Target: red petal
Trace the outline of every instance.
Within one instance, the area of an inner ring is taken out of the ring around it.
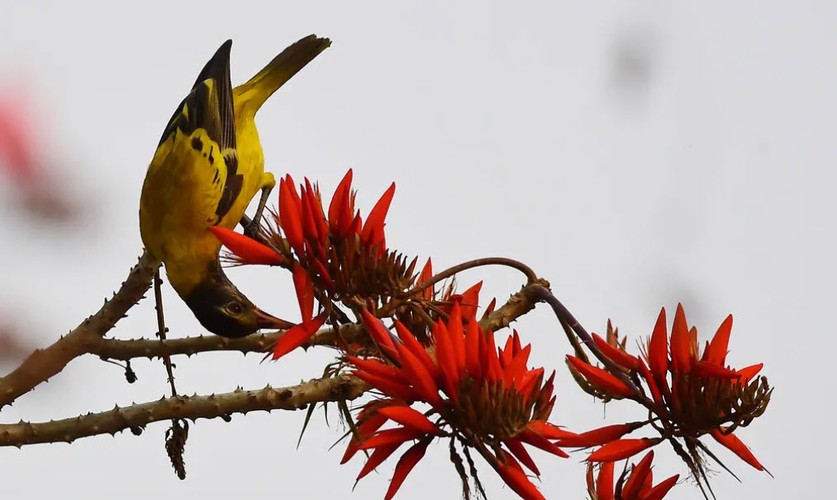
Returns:
[[[389,331],[378,318],[377,318],[364,308],[361,312],[361,319],[367,331],[383,353],[396,361],[400,359],[396,350],[393,340]]]
[[[511,453],[525,466],[536,475],[539,476],[540,472],[536,464],[520,441],[516,439],[508,439],[503,441],[503,442]]]
[[[466,358],[464,340],[463,318],[461,314],[460,304],[454,303],[450,313],[447,325],[447,329],[454,355],[454,360],[456,364],[457,372],[466,366]]]
[[[527,426],[531,431],[548,439],[563,439],[575,436],[577,434],[565,430],[551,423],[539,420],[529,421]]]
[[[382,407],[377,413],[381,414],[398,423],[407,428],[411,428],[417,431],[430,435],[441,435],[442,433],[440,429],[422,413],[408,406],[398,405]]]
[[[719,327],[710,343],[704,351],[702,360],[719,365],[724,367],[726,355],[728,351],[728,347],[733,321],[732,315],[728,315]]]
[[[763,367],[763,362],[758,364],[749,366],[741,369],[736,372],[741,378],[742,383],[746,384],[754,377],[760,372]]]
[[[483,283],[481,280],[461,294],[459,301],[461,305],[462,316],[466,321],[475,320],[479,302],[479,293]]]
[[[646,481],[651,470],[651,465],[654,456],[653,449],[643,457],[637,465],[632,468],[630,476],[624,484],[622,488],[622,497],[628,499],[639,497],[639,493]]]
[[[665,308],[663,308],[659,315],[653,331],[649,345],[648,354],[650,369],[654,376],[660,387],[667,387],[666,379],[668,368],[668,344],[666,328],[666,319]]]
[[[610,442],[602,446],[588,456],[587,460],[591,462],[599,462],[616,461],[628,458],[640,452],[661,442],[661,438],[651,439],[643,438],[637,439],[622,439]]]
[[[621,367],[633,370],[639,370],[641,362],[637,356],[633,356],[621,349],[610,344],[604,339],[594,332],[592,336],[596,345],[602,352],[605,356]]]
[[[435,350],[437,361],[442,373],[445,384],[445,391],[452,399],[457,400],[458,396],[459,372],[456,366],[455,354],[451,345],[450,337],[443,322],[439,321],[433,325],[432,331],[435,342]]]
[[[515,381],[519,383],[518,389],[522,386],[523,380],[528,371],[526,366],[531,348],[531,344],[529,344],[512,359],[509,364],[504,370],[504,379],[507,387],[512,387]],[[541,373],[544,371],[541,368]]]
[[[483,337],[485,342],[481,346],[480,362],[485,378],[488,382],[497,382],[501,380],[503,372],[499,362],[498,351],[495,344],[495,340],[493,332],[489,332]]]
[[[679,474],[678,474],[668,478],[646,492],[641,500],[662,500],[665,496],[677,482],[679,479]]]
[[[433,276],[432,267],[432,263],[430,258],[428,258],[417,279],[416,286],[420,286],[425,283],[429,281]],[[420,292],[420,297],[427,300],[432,300],[435,295],[435,286],[429,286]]]
[[[385,219],[395,191],[395,183],[392,183],[378,201],[370,212],[364,225],[360,237],[361,241],[364,245],[371,246],[378,245],[383,250],[385,245],[384,232]]]
[[[216,237],[225,246],[245,264],[268,265],[281,265],[286,263],[286,259],[280,254],[271,248],[244,235],[223,227],[216,226],[212,226],[208,228]]]
[[[484,319],[488,317],[495,309],[497,300],[495,296],[495,298],[493,298],[485,308],[483,314],[482,318]]]
[[[367,460],[356,479],[357,482],[364,477],[370,472],[374,470],[384,461],[396,451],[403,443],[404,441],[378,446]]]
[[[605,370],[588,364],[577,358],[571,355],[567,355],[567,361],[590,382],[598,388],[609,395],[613,396],[630,397],[634,395],[634,390],[625,383]]]
[[[386,378],[403,384],[407,384],[407,381],[399,369],[380,361],[376,359],[364,359],[349,355],[347,358],[357,369],[378,377]]]
[[[596,486],[596,500],[614,500],[614,486],[613,482],[614,476],[614,462],[606,462],[601,464],[600,463]],[[593,467],[591,463],[589,467]]]
[[[718,442],[729,449],[745,462],[760,471],[766,471],[764,467],[757,459],[747,446],[738,437],[731,433],[729,434],[724,434],[720,429],[713,429],[711,432],[712,437]]]
[[[353,173],[350,168],[338,185],[333,196],[329,206],[328,215],[330,229],[337,237],[342,238],[346,237],[349,233],[353,217],[354,208],[352,203],[351,190],[352,177]]]
[[[689,331],[682,305],[678,304],[676,311],[671,334],[671,364],[672,373],[679,374],[687,373],[691,371],[691,360]]]
[[[386,446],[395,443],[399,443],[415,439],[424,435],[422,433],[413,429],[401,428],[395,428],[379,431],[367,439],[361,444],[360,449],[363,450],[373,449],[382,446]]]
[[[694,374],[703,377],[711,377],[732,379],[736,379],[740,377],[739,373],[733,370],[712,363],[701,361],[695,365]]]
[[[527,371],[521,376],[515,378],[515,386],[519,392],[527,398],[531,396],[532,392],[542,379],[544,372],[543,366],[536,369]]]
[[[395,398],[408,402],[415,401],[420,399],[418,393],[414,388],[403,383],[389,378],[385,378],[363,371],[354,372],[355,376],[368,383],[386,395]]]
[[[635,423],[631,424],[627,423],[606,426],[564,438],[561,438],[557,444],[563,447],[588,447],[595,446],[616,440],[638,428],[641,424]]]
[[[519,440],[542,450],[563,458],[568,458],[569,455],[553,443],[543,436],[527,429],[526,429],[517,436]]]
[[[505,369],[511,362],[514,353],[513,338],[512,336],[508,336],[505,344],[500,350],[499,355],[499,359],[501,366]]]
[[[294,263],[293,272],[293,280],[296,292],[298,302],[303,322],[313,318],[314,298],[314,289],[312,280],[303,267],[298,263]]]
[[[433,378],[423,365],[421,361],[407,348],[402,345],[397,346],[402,364],[402,368],[418,394],[423,400],[435,408],[439,408],[441,404],[441,400],[438,393],[438,388]]]
[[[273,355],[274,360],[278,359],[288,353],[307,342],[325,322],[326,317],[322,315],[310,321],[305,321],[291,328],[282,335],[274,348]]]
[[[302,198],[304,202],[303,208],[305,213],[306,228],[306,232],[309,236],[309,243],[315,241],[319,243],[318,253],[323,257],[325,252],[324,247],[328,241],[329,228],[324,214],[318,189],[311,186],[310,182],[306,177],[305,182],[305,188]]]
[[[485,335],[481,330],[476,321],[470,321],[466,327],[465,342],[466,364],[468,373],[476,380],[482,379],[482,369],[480,359],[482,341]]]
[[[295,188],[292,177],[289,175],[280,180],[279,199],[279,216],[280,224],[287,240],[299,257],[304,256],[303,242],[302,215],[301,200]]]
[[[647,384],[652,395],[653,400],[658,404],[662,404],[663,402],[662,396],[653,375],[647,366],[643,362],[640,366],[640,372]]]
[[[516,493],[521,497],[527,500],[545,500],[545,498],[540,492],[529,480],[514,458],[505,452],[505,457],[508,465],[499,464],[498,473],[506,484]]]
[[[392,499],[403,483],[406,478],[418,462],[422,459],[431,440],[425,439],[412,446],[408,451],[404,453],[396,466],[390,485],[385,496],[386,500]]]
[[[387,417],[374,413],[359,423],[356,430],[358,435],[353,435],[340,462],[341,465],[346,463],[359,451],[362,441],[366,439],[377,431],[382,425],[388,421]]]
[[[397,334],[402,341],[404,346],[408,350],[420,361],[422,365],[431,377],[436,380],[440,374],[439,368],[436,362],[430,356],[423,345],[419,342],[406,326],[397,320],[395,324]]]

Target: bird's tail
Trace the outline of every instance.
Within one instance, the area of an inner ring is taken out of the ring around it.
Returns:
[[[332,43],[328,38],[318,38],[313,34],[301,39],[285,49],[271,61],[257,74],[247,82],[234,89],[234,99],[237,113],[246,112],[254,115],[269,97],[279,88]]]

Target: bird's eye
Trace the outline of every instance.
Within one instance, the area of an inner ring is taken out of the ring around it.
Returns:
[[[243,309],[240,303],[236,302],[230,302],[226,307],[229,312],[233,314],[239,314],[243,312]]]

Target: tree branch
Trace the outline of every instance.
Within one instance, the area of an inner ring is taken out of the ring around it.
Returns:
[[[4,377],[0,378],[0,409],[56,374],[60,373],[71,360],[89,351],[91,345],[95,343],[121,319],[131,307],[144,297],[145,292],[149,289],[154,272],[159,267],[159,263],[145,251],[131,271],[118,292],[93,315],[84,320],[80,325],[47,348],[37,350],[32,354],[16,369]]]
[[[162,341],[154,339],[133,339],[129,340],[111,339],[101,339],[91,344],[87,352],[109,359],[126,361],[136,358],[154,358],[166,355],[184,355],[189,356],[203,352],[220,351],[232,351],[244,353],[264,353],[270,350],[286,332],[281,331],[272,333],[256,334],[241,338],[227,338],[214,335],[169,339]],[[511,296],[505,304],[490,314],[481,324],[484,329],[494,331],[507,327],[510,323],[532,310],[538,302],[543,300],[537,293],[538,287],[548,287],[549,283],[544,280],[536,280]],[[332,328],[324,328],[317,332],[305,346],[335,346],[339,338],[347,342],[352,342],[364,336],[364,330],[360,324],[341,325],[339,337]]]
[[[215,418],[258,410],[294,410],[306,407],[311,403],[355,399],[369,389],[368,385],[352,375],[342,375],[335,377],[311,380],[295,386],[280,388],[267,387],[260,390],[237,390],[229,393],[205,396],[183,396],[164,398],[157,401],[123,407],[99,413],[91,413],[61,420],[37,423],[0,424],[0,446],[20,446],[41,443],[66,442],[70,443],[79,438],[103,434],[113,434],[129,429],[141,429],[150,423],[163,420],[180,419]]]

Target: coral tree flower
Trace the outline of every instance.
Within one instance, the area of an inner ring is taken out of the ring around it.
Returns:
[[[587,481],[588,493],[592,500],[662,500],[678,481],[679,475],[672,476],[653,486],[653,473],[651,467],[654,455],[653,451],[649,451],[636,465],[631,465],[630,469],[623,472],[618,479],[614,488],[614,462],[605,462],[599,465],[598,472],[594,476],[594,465],[589,462],[587,470]]]
[[[594,344],[608,362],[604,369],[569,355],[568,362],[576,374],[580,374],[589,386],[584,388],[600,397],[611,399],[632,399],[646,406],[657,418],[653,426],[661,434],[661,438],[626,438],[622,436],[643,425],[610,426],[610,433],[598,429],[560,442],[564,446],[602,446],[587,457],[590,462],[608,462],[627,458],[667,439],[698,480],[707,480],[701,452],[715,458],[698,438],[708,434],[757,470],[766,470],[733,431],[747,425],[765,411],[772,392],[765,377],[756,377],[763,365],[759,364],[740,369],[729,368],[726,361],[732,325],[732,316],[727,317],[701,352],[698,345],[696,328],[688,327],[682,306],[678,305],[669,337],[666,327],[665,308],[660,314],[642,357],[629,355],[610,332],[606,340],[593,333]],[[593,435],[606,438],[593,439]],[[582,439],[587,434],[592,438]]]
[[[482,331],[475,317],[476,307],[466,309],[454,300],[448,319],[436,321],[430,333],[429,348],[425,348],[402,323],[396,322],[397,339],[372,313],[363,311],[363,323],[387,361],[348,356],[358,376],[383,394],[383,398],[367,403],[359,415],[357,430],[350,442],[343,461],[347,461],[360,449],[372,451],[358,478],[365,476],[405,443],[413,443],[399,460],[386,498],[391,498],[434,439],[444,437],[451,439],[452,460],[463,480],[464,494],[468,492],[468,481],[462,459],[455,459],[454,442],[460,443],[474,475],[469,449],[475,450],[487,460],[510,488],[525,499],[544,498],[526,474],[540,475],[540,471],[525,447],[532,446],[561,457],[568,456],[554,442],[575,435],[548,422],[555,400],[553,393],[554,372],[544,381],[544,368],[531,369],[527,367],[532,345],[522,346],[516,331],[499,350],[495,345],[493,333]],[[429,406],[427,411],[416,410],[417,403]],[[395,427],[380,429],[390,421]],[[481,488],[475,476],[473,481]]]
[[[232,253],[234,262],[241,264],[278,265],[292,270],[303,319],[299,326],[286,333],[274,351],[274,360],[307,342],[334,310],[333,302],[347,302],[350,307],[360,304],[374,304],[401,293],[413,284],[415,260],[409,263],[399,254],[387,252],[384,222],[396,188],[393,183],[384,193],[364,221],[355,207],[355,195],[351,187],[353,170],[349,170],[337,187],[326,214],[319,189],[307,179],[297,188],[290,174],[279,180],[278,213],[267,219],[263,243],[230,230],[210,228],[215,235]],[[315,297],[324,311],[314,318],[311,306]]]

